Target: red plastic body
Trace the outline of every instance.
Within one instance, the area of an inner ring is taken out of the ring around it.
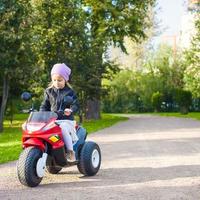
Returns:
[[[22,139],[23,148],[26,148],[30,146],[36,146],[42,150],[43,152],[45,149],[45,144],[43,143],[49,143],[52,147],[52,149],[55,149],[60,148],[64,146],[64,144],[62,136],[61,128],[57,125],[56,125],[51,128],[47,130],[44,130],[44,127],[49,124],[56,121],[54,120],[56,119],[52,120],[48,123],[42,128],[40,130],[34,131],[31,132],[27,130],[23,130]],[[54,142],[49,139],[51,136],[55,136],[59,138],[59,140],[55,142]]]

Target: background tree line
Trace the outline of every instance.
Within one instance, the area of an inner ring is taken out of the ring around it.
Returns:
[[[106,83],[110,92],[105,97],[103,101],[103,110],[106,112],[135,112],[158,111],[179,111],[182,113],[186,113],[189,111],[200,111],[200,68],[199,64],[200,56],[200,17],[198,12],[196,19],[196,33],[193,38],[189,49],[184,50],[180,49],[176,52],[169,46],[161,45],[155,50],[147,51],[145,59],[144,57],[139,70],[133,66],[131,70],[124,70],[117,74],[110,83]]]
[[[101,1],[95,0],[9,0],[11,1],[2,0],[0,3],[0,42],[1,46],[0,51],[0,94],[1,98],[0,105],[0,132],[3,128],[3,120],[6,110],[12,110],[12,107],[16,107],[20,94],[23,90],[28,90],[33,93],[36,99],[40,99],[50,79],[50,70],[53,64],[60,62],[64,62],[72,68],[72,84],[77,92],[81,103],[82,111],[87,119],[96,119],[100,117],[100,102],[103,90],[102,79],[108,77],[119,70],[117,66],[110,62],[106,58],[107,50],[110,45],[119,46],[125,53],[124,39],[126,35],[134,41],[138,42],[146,37],[145,31],[150,25],[149,14],[149,9],[154,6],[154,0],[134,1],[136,0],[113,0],[109,1],[105,0]]]

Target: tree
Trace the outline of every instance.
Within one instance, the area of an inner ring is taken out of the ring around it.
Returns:
[[[64,62],[72,68],[72,85],[78,93],[82,107],[86,108],[86,100],[88,95],[93,96],[95,93],[99,93],[99,87],[95,87],[96,80],[101,77],[94,76],[97,69],[95,67],[99,61],[98,53],[98,48],[94,49],[91,45],[91,34],[89,28],[87,15],[89,14],[84,10],[80,1],[69,0],[51,1],[44,0],[40,1],[34,1],[33,4],[34,10],[33,14],[35,19],[36,19],[33,27],[34,33],[33,46],[38,62],[38,70],[36,71],[37,77],[41,77],[33,81],[34,86],[33,91],[41,93],[42,89],[47,86],[48,81],[50,81],[50,71],[53,64],[60,62]],[[104,66],[108,66],[105,62]]]
[[[30,5],[28,0],[20,0],[22,1],[13,0],[9,1],[3,0],[0,3],[0,41],[1,45],[0,54],[0,69],[2,81],[2,98],[0,110],[0,133],[3,129],[3,119],[8,98],[9,94],[10,83],[13,81],[13,77],[18,78],[22,78],[30,68],[28,65],[30,57],[29,50],[29,38],[27,32],[29,29],[29,19],[30,19],[28,10],[30,10]]]
[[[180,90],[176,90],[176,94],[175,98],[177,103],[178,103],[180,110],[181,113],[183,114],[187,114],[189,110],[189,106],[191,105],[192,101],[192,95],[190,91],[182,90],[178,89]]]
[[[151,98],[152,104],[152,105],[154,108],[155,112],[159,112],[161,109],[161,105],[163,100],[163,96],[160,92],[156,92],[152,94],[152,100]]]
[[[104,60],[107,48],[112,43],[119,46],[125,51],[124,45],[123,44],[125,35],[137,41],[145,36],[144,32],[147,27],[147,16],[146,12],[153,3],[153,0],[148,0],[140,2],[130,1],[110,1],[82,1],[78,0],[74,1],[71,0],[67,1],[62,0],[58,1],[51,1],[43,0],[34,2],[36,23],[34,26],[36,47],[35,45],[36,52],[38,52],[39,64],[48,76],[50,71],[50,67],[57,62],[63,62],[67,63],[72,67],[73,75],[73,83],[80,93],[83,100],[85,115],[87,119],[98,119],[100,116],[100,99],[102,92],[102,87],[101,82],[103,77],[107,76],[108,71],[116,71],[116,69],[108,62]],[[48,79],[47,76],[44,75],[44,79]],[[46,80],[42,82],[46,84]]]
[[[163,85],[166,89],[167,90],[175,88],[183,88],[184,86],[183,78],[184,74],[185,66],[184,67],[183,62],[181,59],[181,52],[177,51],[176,56],[175,58],[173,55],[173,51],[171,47],[167,45],[163,44],[161,44],[155,52],[149,52],[149,55],[147,56],[147,60],[145,64],[145,68],[152,74],[161,78]]]
[[[140,70],[136,71],[124,70],[115,76],[115,77],[110,83],[110,91],[109,95],[104,98],[104,105],[111,105],[110,107],[112,112],[116,112],[117,108],[121,108],[125,111],[152,111],[156,106],[152,101],[152,95],[156,93],[162,94],[162,99],[159,95],[153,98],[157,98],[158,104],[157,108],[159,111],[161,100],[165,103],[165,109],[169,111],[170,110],[175,109],[174,92],[175,89],[182,89],[184,86],[183,81],[184,67],[181,60],[173,58],[173,53],[171,48],[167,46],[161,46],[158,50],[154,52],[150,52]]]
[[[129,37],[134,41],[140,42],[141,38],[145,38],[145,29],[147,29],[149,20],[148,19],[148,9],[153,6],[154,0],[137,1],[133,0],[127,0],[123,1],[119,0],[110,1],[102,0],[104,1],[92,0],[84,0],[85,5],[87,9],[89,21],[91,36],[91,47],[96,54],[96,57],[99,58],[93,65],[95,67],[94,74],[92,74],[94,80],[92,83],[94,87],[93,91],[90,91],[88,97],[87,110],[91,109],[93,112],[87,118],[96,118],[100,117],[100,110],[99,108],[101,92],[102,85],[101,84],[102,79],[107,71],[107,65],[104,65],[103,59],[103,55],[111,44],[120,47],[122,51],[126,52],[124,41],[125,37]]]
[[[186,69],[184,79],[185,83],[185,87],[186,89],[191,91],[194,97],[199,98],[200,96],[200,61],[199,63],[200,57],[200,44],[199,46],[200,40],[200,16],[198,13],[197,18],[198,19],[196,22],[196,34],[193,39],[191,44],[191,48],[185,51],[185,61]]]

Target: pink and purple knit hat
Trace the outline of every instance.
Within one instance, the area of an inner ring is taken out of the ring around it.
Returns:
[[[53,74],[57,74],[61,76],[66,80],[64,81],[68,81],[69,79],[69,77],[71,73],[71,69],[64,63],[58,63],[54,65],[51,71],[51,77]]]

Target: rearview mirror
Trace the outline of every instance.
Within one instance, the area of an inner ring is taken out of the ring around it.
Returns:
[[[28,92],[23,92],[21,95],[21,99],[25,101],[29,101],[32,97],[30,93]]]

